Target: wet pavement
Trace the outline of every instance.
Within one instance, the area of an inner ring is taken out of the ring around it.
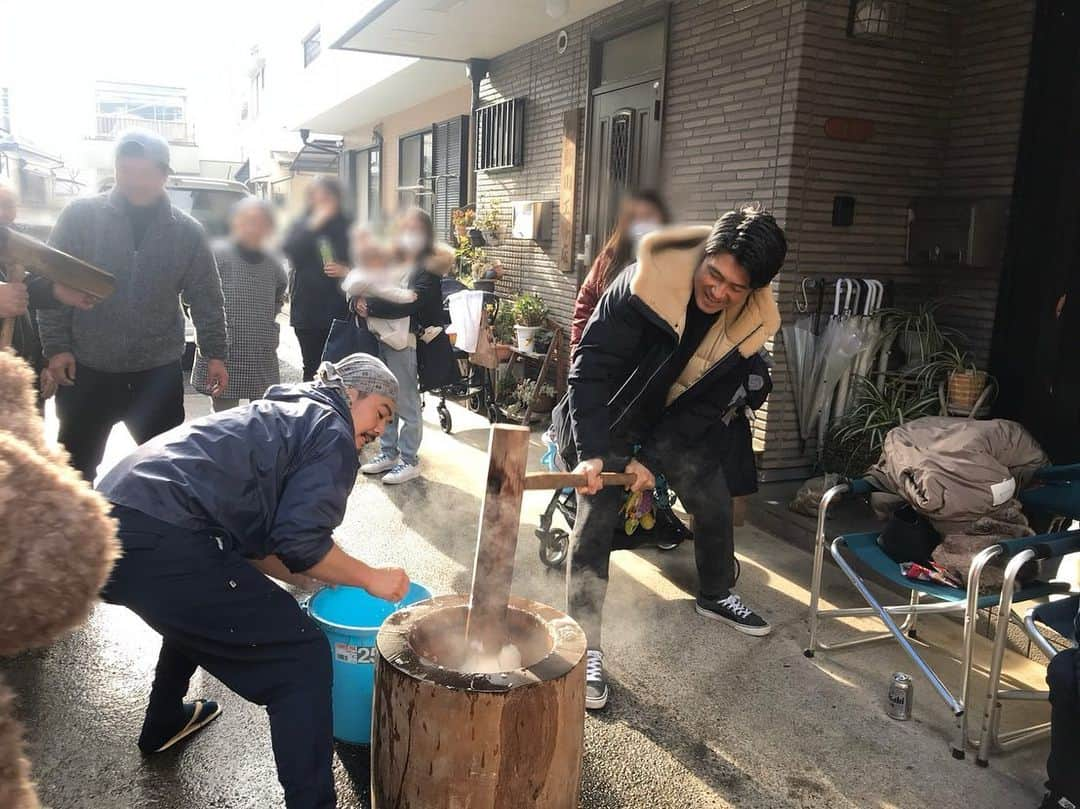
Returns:
[[[988,771],[949,756],[950,717],[925,680],[916,677],[915,720],[901,723],[886,718],[883,702],[890,674],[906,665],[890,645],[807,660],[802,654],[810,558],[805,552],[749,526],[736,534],[743,568],[738,590],[775,625],[772,637],[753,639],[695,616],[692,606],[695,576],[691,546],[667,554],[650,549],[614,555],[604,637],[614,692],[608,710],[588,717],[581,806],[590,809],[752,807],[904,807],[1035,807],[1047,748],[1041,744],[993,760]],[[211,727],[171,752],[144,759],[134,747],[158,649],[158,637],[124,608],[99,606],[86,626],[47,650],[0,662],[0,670],[19,695],[18,711],[26,724],[34,773],[43,802],[53,809],[244,809],[282,806],[263,709],[245,703],[200,670],[189,693],[219,699],[225,712]],[[429,396],[422,453],[426,478],[396,488],[359,480],[338,538],[348,550],[376,564],[401,564],[438,595],[468,588],[484,472],[488,423],[453,404],[454,434],[442,434]],[[524,505],[515,576],[516,593],[561,606],[563,575],[541,566],[533,534],[546,494],[529,491]],[[335,769],[341,807],[368,807],[367,749],[338,745]],[[954,644],[950,621],[927,619],[920,626],[926,638]],[[828,570],[825,598],[838,606],[852,604],[836,570]],[[295,345],[285,344],[286,378],[296,375]],[[1037,681],[1035,664],[1017,663],[1017,675]],[[113,460],[129,446],[119,433],[109,452]],[[874,629],[870,621],[852,621],[843,634]],[[191,416],[207,409],[200,396],[188,400]],[[531,466],[537,468],[541,442],[534,434]]]

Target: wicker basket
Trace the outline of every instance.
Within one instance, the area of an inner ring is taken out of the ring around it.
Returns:
[[[983,371],[953,371],[948,378],[948,407],[950,412],[970,412],[975,406],[987,385],[987,373]]]

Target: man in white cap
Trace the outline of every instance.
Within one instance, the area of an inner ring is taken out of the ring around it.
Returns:
[[[332,531],[341,523],[358,471],[357,450],[380,435],[394,414],[399,382],[380,360],[365,354],[352,354],[336,364],[323,363],[313,384],[273,386],[263,399],[182,425],[144,444],[106,475],[98,489],[113,505],[123,551],[102,594],[106,601],[130,608],[164,637],[138,746],[146,755],[166,750],[214,720],[221,712],[214,700],[184,701],[191,676],[199,665],[240,696],[267,708],[277,769],[288,809],[333,809],[336,805],[332,768],[331,653],[327,639],[293,597],[262,574],[304,587],[316,582],[359,587],[392,603],[406,596],[410,580],[401,568],[373,568],[346,553],[333,540]]]
[[[49,240],[51,245],[110,272],[118,279],[115,293],[87,312],[67,306],[38,312],[41,343],[51,377],[58,383],[57,410],[60,423],[59,439],[71,455],[72,465],[92,482],[114,424],[123,421],[138,444],[184,421],[182,363],[184,348],[184,323],[180,299],[189,307],[202,356],[209,358],[208,384],[212,391],[224,391],[228,378],[224,362],[227,349],[225,312],[220,277],[201,225],[171,204],[164,186],[170,172],[168,142],[153,133],[137,131],[124,134],[116,145],[116,185],[110,192],[71,202],[62,212]]]

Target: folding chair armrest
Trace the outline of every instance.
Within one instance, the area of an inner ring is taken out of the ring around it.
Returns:
[[[1034,474],[1034,480],[1050,481],[1054,480],[1058,481],[1063,480],[1080,480],[1080,463],[1077,464],[1053,465],[1040,468]]]
[[[1057,557],[1069,553],[1080,551],[1080,531],[1063,531],[1050,534],[1045,534],[1009,540],[998,543],[1004,555],[1011,557],[1024,550],[1031,549],[1034,553],[1034,558],[1039,560]]]

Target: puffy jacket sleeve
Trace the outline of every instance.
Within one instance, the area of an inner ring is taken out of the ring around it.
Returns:
[[[601,255],[597,257],[582,284],[575,302],[571,327],[571,350],[573,351],[580,342],[585,328],[603,292],[601,285],[603,275],[606,265],[605,256]]]
[[[329,551],[333,543],[332,532],[343,520],[348,496],[355,481],[357,469],[355,444],[345,430],[332,425],[333,416],[326,416],[315,423],[296,466],[286,477],[268,542],[270,552],[276,554],[293,573],[307,570],[321,560]]]
[[[608,402],[612,394],[611,381],[621,369],[634,366],[634,360],[646,323],[645,317],[634,305],[629,295],[613,295],[614,286],[601,298],[595,315],[584,330],[568,376],[568,402],[572,432],[579,459],[603,458],[609,454],[611,422]]]

